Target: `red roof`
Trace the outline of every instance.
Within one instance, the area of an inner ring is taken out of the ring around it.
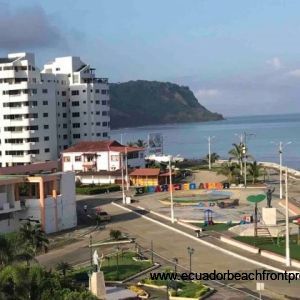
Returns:
[[[83,141],[76,144],[63,151],[63,153],[80,152],[86,152],[84,153],[92,152],[113,151],[124,153],[126,152],[141,151],[145,149],[141,147],[139,147],[125,146],[116,141],[112,140],[106,140],[104,141]]]
[[[158,168],[140,168],[135,170],[128,175],[133,176],[158,176],[160,172],[160,169]]]

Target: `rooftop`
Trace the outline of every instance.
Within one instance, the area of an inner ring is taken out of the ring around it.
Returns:
[[[135,170],[128,175],[133,176],[158,176],[160,173],[160,169],[158,168],[140,168]]]
[[[118,142],[114,140],[106,140],[104,141],[84,141],[74,145],[63,151],[63,153],[82,152],[87,153],[91,152],[92,153],[106,151],[114,151],[122,153],[129,152],[140,151],[145,149],[141,147],[135,147],[127,146],[123,145]]]
[[[0,58],[0,64],[7,63],[11,63],[17,59],[15,58]]]

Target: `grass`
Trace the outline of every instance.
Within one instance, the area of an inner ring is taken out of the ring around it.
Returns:
[[[120,252],[118,256],[118,268],[117,265],[117,256],[115,255],[111,256],[109,260],[105,259],[100,270],[104,272],[105,280],[110,281],[115,281],[119,280],[121,281],[148,268],[152,266],[152,263],[149,261],[137,261],[133,260],[133,257],[138,256],[133,252],[124,252],[123,254]],[[88,281],[88,273],[90,270],[90,266],[82,268],[73,271],[72,277],[78,281]]]
[[[254,237],[249,237],[239,236],[234,238],[237,240],[246,243],[250,245],[255,245],[261,249],[266,250],[285,256],[285,238],[280,238],[280,243],[281,244],[277,245],[277,238],[273,238],[275,243],[272,243],[272,241],[267,241],[263,238],[258,237],[256,241]],[[295,259],[300,260],[300,245],[297,244],[297,235],[292,235],[290,238],[290,254],[291,258]]]
[[[144,279],[142,282],[146,284],[150,284],[160,286],[166,286],[168,285],[172,290],[172,296],[184,297],[191,298],[199,298],[203,295],[209,291],[209,288],[203,285],[202,283],[189,281],[171,281],[163,280],[159,279],[159,280]]]
[[[236,224],[219,223],[215,223],[214,225],[204,226],[204,223],[196,223],[192,225],[194,225],[204,229],[207,231],[215,231],[219,232],[228,230],[231,227],[235,226]]]

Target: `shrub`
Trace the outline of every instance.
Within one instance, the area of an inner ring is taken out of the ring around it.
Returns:
[[[85,195],[93,195],[106,193],[107,191],[112,192],[116,191],[120,191],[120,186],[115,184],[110,184],[112,185],[88,185],[82,186],[84,185],[78,186],[76,188],[76,194]]]

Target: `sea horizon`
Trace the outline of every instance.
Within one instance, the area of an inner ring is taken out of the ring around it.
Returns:
[[[278,163],[279,159],[278,150],[278,145],[281,140],[284,145],[288,142],[293,142],[284,148],[283,159],[283,164],[296,169],[300,169],[300,155],[298,151],[300,144],[299,132],[300,130],[300,113],[294,113],[292,114],[278,114],[260,115],[238,116],[227,117],[223,120],[202,122],[182,123],[178,123],[158,125],[153,125],[115,129],[111,131],[111,138],[121,141],[121,134],[123,143],[131,142],[140,139],[147,140],[148,134],[154,132],[161,133],[164,138],[164,153],[175,155],[179,154],[186,158],[204,158],[208,151],[207,140],[207,136],[214,136],[212,143],[212,152],[216,152],[224,159],[228,158],[228,152],[232,147],[232,143],[239,143],[238,135],[244,132],[255,134],[249,138],[248,144],[249,152],[258,161],[268,161]]]

